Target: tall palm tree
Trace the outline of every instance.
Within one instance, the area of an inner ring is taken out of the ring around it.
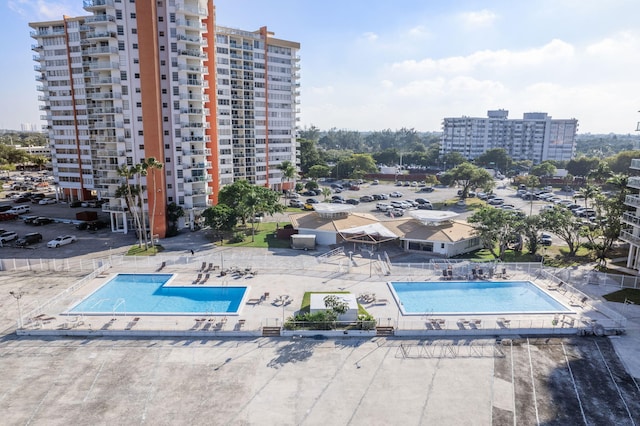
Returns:
[[[156,178],[155,171],[163,169],[163,163],[159,162],[153,157],[149,157],[142,163],[142,167],[147,173],[151,170],[151,178],[153,185],[152,189],[153,193],[153,204],[152,211],[150,217],[150,228],[152,233],[154,232],[155,216],[157,201],[156,182]],[[152,234],[151,243],[152,247],[155,247],[155,242]]]
[[[296,176],[297,172],[297,171],[295,167],[290,161],[286,160],[277,166],[277,167],[282,173],[283,178],[285,179],[287,183]],[[283,196],[285,194],[284,190],[283,192]]]
[[[590,199],[594,199],[597,194],[599,194],[600,191],[599,187],[587,183],[584,187],[580,188],[579,192],[583,197],[584,195],[585,203],[585,208],[588,208],[588,202]]]
[[[117,166],[116,171],[118,175],[124,178],[123,186],[123,190],[117,192],[124,197],[129,211],[133,217],[136,227],[142,231],[142,227],[137,207],[133,207],[138,205],[135,201],[135,196],[139,194],[139,188],[136,189],[135,194],[131,186],[131,180],[136,176],[136,167],[125,165]],[[138,235],[139,241],[139,245],[141,248],[143,243],[142,238],[142,232],[140,230]]]

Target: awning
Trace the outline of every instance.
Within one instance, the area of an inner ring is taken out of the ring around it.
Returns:
[[[394,240],[398,238],[398,236],[379,222],[371,224],[355,227],[339,231],[339,233],[345,241],[352,242],[370,243],[374,244]]]

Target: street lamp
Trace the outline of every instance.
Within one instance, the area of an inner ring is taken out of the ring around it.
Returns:
[[[23,325],[22,320],[22,315],[21,304],[20,300],[23,295],[23,291],[9,291],[10,295],[14,297],[17,300],[19,318],[18,319],[18,329],[22,329]]]

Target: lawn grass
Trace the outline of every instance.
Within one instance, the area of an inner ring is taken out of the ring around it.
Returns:
[[[242,247],[265,248],[290,248],[290,240],[277,240],[275,233],[277,226],[282,227],[288,223],[265,222],[255,224],[255,233],[252,242],[251,231],[251,225],[247,223],[247,227],[243,229],[238,229],[239,232],[245,231],[248,234],[243,242],[235,243],[230,243],[225,241],[224,245],[231,247]]]
[[[629,301],[637,305],[640,304],[640,289],[623,289],[618,291],[604,295],[603,297],[608,301],[622,303]]]
[[[300,313],[310,313],[310,302],[311,294],[348,294],[351,292],[345,291],[329,291],[327,292],[305,292],[301,304]],[[369,315],[365,308],[358,302],[358,315]]]
[[[154,247],[150,247],[146,248],[138,245],[134,245],[127,251],[126,256],[154,256],[163,251],[163,247],[159,245],[155,245]]]

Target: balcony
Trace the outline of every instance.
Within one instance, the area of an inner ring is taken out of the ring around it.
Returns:
[[[122,95],[121,93],[117,92],[101,92],[97,93],[86,93],[87,99],[95,100],[102,99],[100,100],[117,99],[121,99]]]
[[[102,8],[106,6],[114,6],[114,1],[112,0],[83,0],[83,6],[85,9]]]
[[[113,46],[103,46],[99,47],[94,47],[83,50],[83,54],[88,55],[95,55],[111,54],[115,54],[119,53],[117,47]]]
[[[103,31],[101,32],[91,32],[85,35],[86,40],[87,39],[110,39],[112,38],[116,40],[117,36],[116,32],[110,31]]]
[[[40,30],[30,32],[30,36],[34,38],[51,36],[55,36],[64,35],[65,33],[64,29],[48,30],[50,29],[38,29]]]
[[[634,207],[640,207],[640,196],[636,195],[627,195],[625,198],[625,204]]]
[[[207,8],[199,7],[192,5],[186,5],[181,1],[177,1],[169,0],[169,6],[174,6],[177,11],[186,12],[187,14],[198,15],[204,17],[208,15]]]
[[[636,246],[640,246],[640,237],[636,236],[635,237],[632,233],[623,230],[620,234],[620,239]]]
[[[93,62],[83,62],[83,67],[87,67],[91,70],[118,70],[119,68],[119,63],[117,62],[101,61],[97,61]]]
[[[209,72],[208,68],[206,67],[193,65],[185,64],[179,64],[177,68],[181,71],[186,71],[196,73],[208,74]]]
[[[43,50],[43,45],[37,44],[33,44],[35,45],[31,45],[31,49],[35,51],[39,51]]]
[[[207,95],[199,93],[181,93],[180,95],[180,99],[185,100],[191,100],[207,102],[209,101],[209,95]]]
[[[638,176],[632,176],[634,177],[629,177],[627,186],[632,188],[639,189],[640,189],[640,177]]]
[[[85,23],[100,23],[111,22],[115,22],[115,16],[104,14],[100,14],[98,15],[94,15],[85,17]]]
[[[623,222],[636,227],[640,227],[640,216],[636,216],[636,215],[629,212],[627,212],[623,214],[622,219]]]
[[[207,58],[207,54],[199,50],[193,49],[178,49],[178,55],[198,58],[205,59]]]
[[[196,29],[201,31],[205,31],[207,30],[207,26],[199,21],[195,20],[177,19],[176,22],[176,26],[180,27],[191,28]]]
[[[205,87],[209,87],[208,81],[204,80],[196,79],[180,79],[179,82],[181,85],[194,86]]]
[[[632,159],[631,162],[630,168],[636,170],[640,170],[640,159]]]

